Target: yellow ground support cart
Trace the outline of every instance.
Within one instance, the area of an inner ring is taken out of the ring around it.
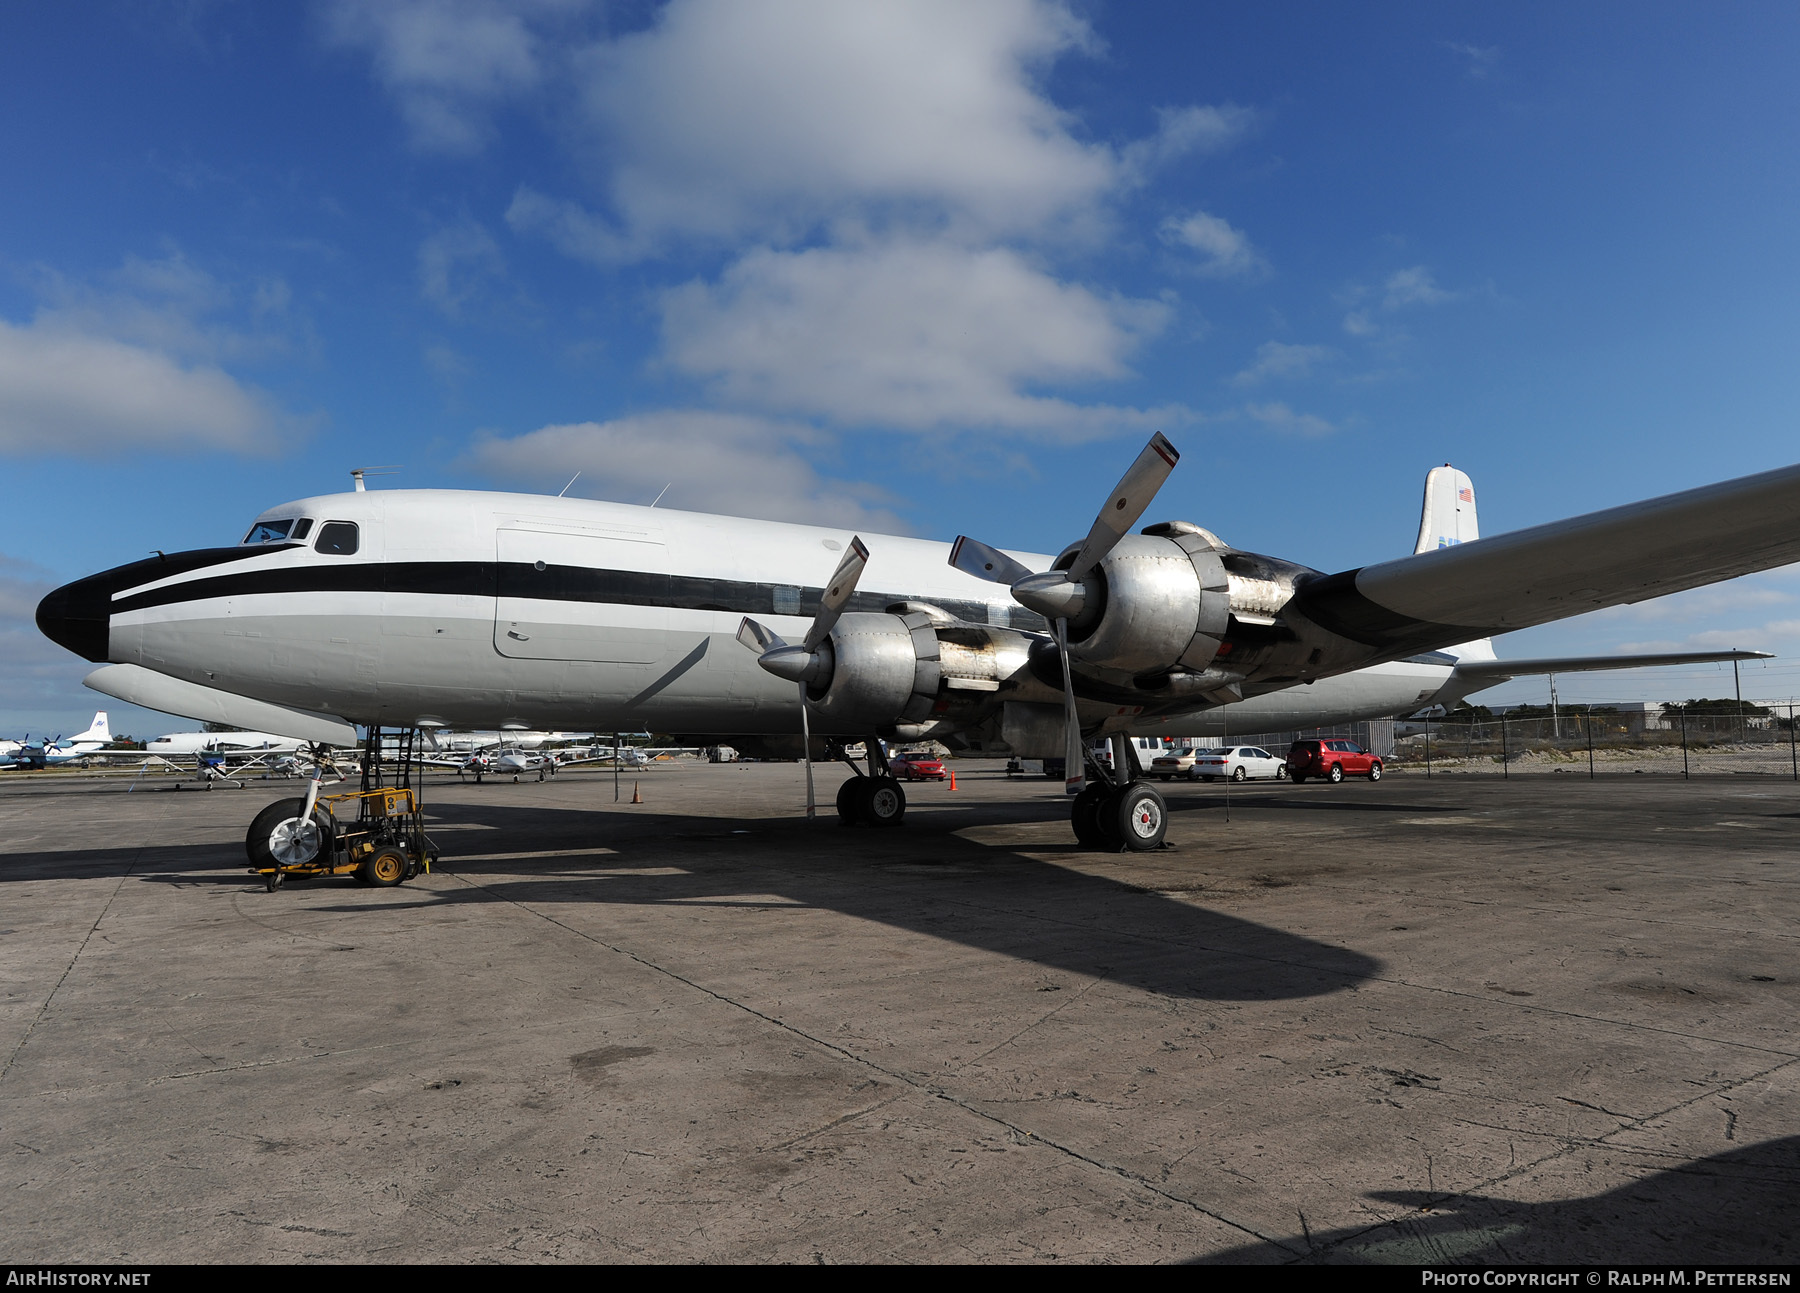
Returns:
[[[414,729],[405,729],[384,742],[379,728],[369,732],[361,762],[360,790],[322,795],[322,773],[315,774],[306,797],[280,800],[268,806],[254,819],[245,841],[252,872],[260,875],[271,892],[285,881],[328,875],[351,875],[363,884],[393,886],[429,869],[440,854],[423,827],[422,802],[414,776],[419,751]]]

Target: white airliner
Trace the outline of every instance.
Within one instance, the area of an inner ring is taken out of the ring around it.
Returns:
[[[306,743],[302,739],[267,732],[247,731],[199,731],[167,734],[146,742],[144,753],[163,757],[188,756],[199,754],[248,755],[298,752]]]
[[[1498,662],[1488,636],[1800,560],[1800,466],[1478,541],[1472,484],[1454,468],[1430,473],[1416,554],[1334,574],[1233,548],[1209,531],[1179,520],[1131,533],[1178,459],[1158,434],[1108,497],[1086,540],[1058,556],[549,496],[441,490],[352,492],[285,503],[261,515],[239,546],[159,555],[55,589],[36,616],[51,639],[103,666],[86,680],[95,690],[159,710],[331,744],[353,745],[352,726],[659,731],[689,745],[727,744],[753,752],[812,752],[813,734],[843,743],[878,737],[1029,757],[1067,753],[1077,835],[1105,847],[1156,847],[1167,816],[1125,736],[1288,730],[1410,712],[1447,703],[1519,674],[1743,658],[1752,653],[1709,653]],[[870,739],[868,774],[853,776],[837,794],[845,820],[896,823],[905,797]],[[1115,738],[1116,773],[1086,760],[1094,784],[1083,785],[1082,736]]]

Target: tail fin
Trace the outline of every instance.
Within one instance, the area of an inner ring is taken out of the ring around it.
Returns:
[[[1472,541],[1479,537],[1473,485],[1468,475],[1448,465],[1430,470],[1426,481],[1419,534],[1414,550],[1415,554]]]
[[[112,737],[109,727],[108,714],[104,711],[98,711],[95,716],[88,730],[71,739],[72,742],[88,742],[111,743]]]

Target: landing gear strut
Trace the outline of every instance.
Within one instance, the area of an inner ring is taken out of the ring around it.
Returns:
[[[1090,781],[1071,803],[1071,824],[1078,840],[1084,847],[1105,851],[1150,851],[1163,846],[1167,827],[1167,806],[1159,793],[1146,780],[1129,738],[1122,736],[1112,736],[1113,769],[1108,769],[1083,747]]]
[[[879,737],[871,735],[866,740],[868,772],[864,772],[841,748],[837,752],[840,759],[850,767],[854,775],[840,786],[836,798],[837,812],[844,825],[899,826],[905,817],[906,799],[901,785],[888,768],[883,745]]]

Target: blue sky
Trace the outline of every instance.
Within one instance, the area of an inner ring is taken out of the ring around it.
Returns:
[[[664,504],[1053,550],[1085,532],[1099,495],[1156,428],[1185,454],[1153,515],[1193,518],[1239,546],[1338,570],[1407,550],[1427,468],[1452,461],[1476,479],[1484,532],[1496,532],[1796,461],[1800,324],[1794,160],[1800,18],[1790,6],[927,4],[422,0],[266,5],[14,3],[0,22],[0,456],[0,732],[79,729],[100,701],[77,685],[85,666],[36,636],[29,611],[48,586],[148,552],[233,542],[256,511],[283,499],[344,487],[350,467],[401,464],[381,485],[542,489],[646,503],[672,481]],[[1503,655],[1742,644],[1800,658],[1800,580],[1789,570],[1503,638]],[[1564,679],[1570,699],[1718,695],[1731,675],[1709,669]],[[1800,694],[1800,666],[1748,670],[1747,694]],[[115,728],[182,725],[120,710]],[[1537,680],[1488,695],[1539,699]]]

